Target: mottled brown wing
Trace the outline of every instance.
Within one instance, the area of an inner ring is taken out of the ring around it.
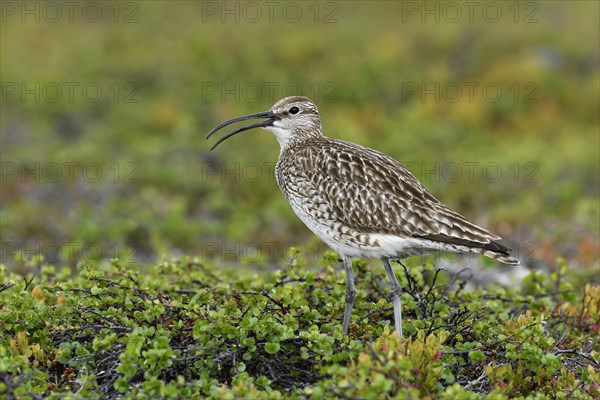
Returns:
[[[488,243],[499,238],[449,209],[428,192],[414,176],[396,161],[382,153],[339,140],[326,139],[318,146],[303,146],[296,149],[295,160],[300,163],[295,170],[295,182],[302,186],[301,190],[313,200],[311,206],[325,219],[336,221],[364,233],[382,233],[393,234],[404,237],[418,237],[472,246],[478,243]]]

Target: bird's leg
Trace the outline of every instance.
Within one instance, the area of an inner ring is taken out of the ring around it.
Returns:
[[[389,259],[383,257],[382,261],[391,284],[390,289],[392,299],[393,309],[394,309],[395,327],[398,337],[402,339],[402,319],[401,298],[402,290],[397,279],[390,263]]]
[[[343,325],[344,333],[348,335],[348,329],[355,300],[356,294],[357,293],[354,286],[354,280],[352,268],[352,259],[349,257],[344,257],[343,260],[346,276],[346,294],[345,298],[346,302],[345,307],[345,311],[343,321]]]

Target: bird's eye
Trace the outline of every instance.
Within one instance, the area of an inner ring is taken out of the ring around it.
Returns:
[[[289,111],[290,114],[296,114],[301,110],[298,107],[294,106],[290,108]]]

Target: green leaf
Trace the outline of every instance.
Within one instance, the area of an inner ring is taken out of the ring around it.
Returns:
[[[473,351],[469,352],[469,358],[470,358],[472,362],[480,362],[485,360],[485,355],[482,351],[476,350],[477,351]]]
[[[265,351],[270,354],[274,354],[278,352],[280,349],[280,344],[277,342],[267,342],[265,345]]]

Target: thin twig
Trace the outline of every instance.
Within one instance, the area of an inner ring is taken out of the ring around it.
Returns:
[[[10,282],[5,283],[1,288],[0,286],[0,293],[5,290],[6,290],[14,286],[14,283],[9,281]]]

